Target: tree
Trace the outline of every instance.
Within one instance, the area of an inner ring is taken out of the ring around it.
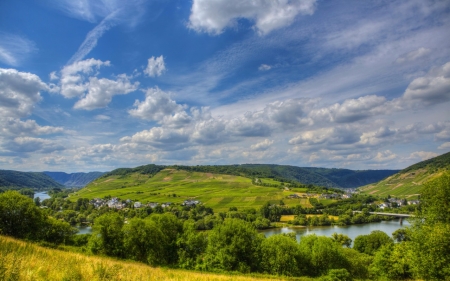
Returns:
[[[45,217],[39,208],[37,208],[33,200],[26,196],[20,194],[16,191],[6,191],[0,195],[0,229],[2,234],[19,238],[23,238],[35,240],[42,238],[42,232],[40,231],[45,221]]]
[[[348,236],[343,234],[333,233],[331,237],[334,241],[343,246],[346,246],[348,249],[351,245],[352,241]]]
[[[376,231],[372,231],[369,235],[360,235],[355,238],[354,245],[354,249],[362,253],[365,253],[370,255],[374,255],[376,251],[384,245],[387,244],[393,244],[393,240],[385,233],[383,231],[375,230]]]
[[[260,261],[260,245],[263,238],[258,233],[251,223],[243,221],[239,219],[226,219],[224,223],[216,226],[211,230],[208,236],[208,243],[204,260],[206,269],[215,271],[220,270],[230,271],[251,272],[258,270]]]
[[[296,240],[284,235],[274,235],[266,239],[264,239],[261,245],[261,271],[271,274],[287,276],[297,276],[301,275],[300,266],[303,262],[301,254]]]
[[[154,266],[167,264],[167,259],[164,246],[167,244],[167,239],[154,221],[137,218],[132,218],[128,223],[123,226],[123,233],[124,249],[127,257],[138,261],[147,263]]]
[[[181,236],[177,239],[178,255],[179,259],[178,264],[181,268],[190,269],[195,269],[201,262],[200,258],[204,253],[206,249],[207,243],[207,237],[204,232],[197,232],[194,221],[190,220],[185,222],[183,226],[183,232]]]
[[[124,257],[123,246],[123,237],[122,228],[124,224],[123,218],[117,213],[105,213],[94,220],[93,233],[89,242],[91,251],[95,253],[105,254],[109,256]]]
[[[166,213],[162,214],[152,214],[149,218],[156,223],[159,229],[163,234],[165,239],[161,241],[162,246],[163,245],[166,256],[166,263],[174,265],[178,262],[178,255],[177,240],[178,236],[182,233],[183,228],[183,224],[179,221],[175,215],[171,213]]]

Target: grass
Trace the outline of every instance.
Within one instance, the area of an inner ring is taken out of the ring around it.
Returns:
[[[291,221],[295,219],[296,215],[282,215],[280,219],[280,222],[286,222]],[[307,218],[315,216],[323,216],[320,214],[307,214],[306,216]],[[340,218],[337,216],[328,215],[329,218],[332,219],[337,220]]]
[[[280,187],[268,187],[253,185],[251,179],[239,176],[185,171],[172,169],[165,169],[153,176],[137,173],[130,174],[123,176],[112,176],[98,179],[76,193],[70,196],[71,201],[81,198],[102,198],[108,195],[125,199],[130,199],[144,203],[151,202],[163,203],[168,202],[181,204],[184,200],[193,199],[201,201],[205,206],[213,208],[215,212],[228,211],[230,207],[236,207],[241,210],[251,208],[258,209],[267,202],[278,204],[282,200],[288,206],[302,205],[304,207],[310,207],[308,199],[290,199],[286,198],[289,194],[306,192],[306,189],[297,188],[290,190],[284,190],[282,183],[269,179],[260,179],[263,183],[276,184]]]
[[[246,281],[269,280],[286,280],[284,279],[261,276],[224,275],[172,269],[158,268],[154,268],[140,263],[134,262],[120,261],[103,257],[91,256],[41,247],[34,244],[17,240],[4,236],[0,236],[0,280],[31,281],[56,281],[113,280],[129,281],[146,280],[179,280],[222,281],[229,280]],[[297,278],[294,280],[314,280],[309,278]]]

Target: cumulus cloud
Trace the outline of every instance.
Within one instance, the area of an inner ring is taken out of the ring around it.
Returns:
[[[29,152],[37,152],[48,153],[56,151],[63,150],[64,147],[51,140],[39,138],[29,137],[17,137],[12,140],[8,141],[4,146],[7,150],[14,152],[24,153]]]
[[[397,158],[399,156],[389,150],[384,150],[386,151],[379,152],[378,151],[376,155],[373,159],[374,161],[379,162],[384,162],[393,160]]]
[[[420,158],[422,161],[430,159],[439,155],[439,154],[432,152],[420,151],[415,152],[411,153],[409,157],[415,159]]]
[[[289,140],[289,144],[296,145],[308,145],[329,144],[327,145],[352,144],[357,143],[360,139],[361,133],[353,127],[347,126],[340,126],[342,127],[323,128],[311,131],[306,131],[295,137]]]
[[[229,0],[210,1],[208,0],[194,0],[192,5],[191,12],[189,19],[189,27],[199,32],[206,32],[212,34],[221,34],[225,28],[235,26],[239,19],[249,19],[259,34],[263,35],[268,33],[273,30],[288,26],[292,23],[297,15],[312,15],[315,10],[316,0],[261,0],[251,1]]]
[[[431,52],[431,50],[423,47],[405,54],[399,57],[396,61],[398,63],[402,63],[414,61],[427,55]]]
[[[111,101],[113,96],[121,94],[127,94],[138,89],[139,82],[132,83],[129,77],[123,74],[117,76],[115,80],[104,78],[98,78],[100,66],[110,66],[110,62],[92,59],[86,59],[88,60],[78,61],[70,65],[65,66],[61,71],[60,88],[59,86],[60,92],[64,97],[69,98],[79,97],[80,99],[75,103],[74,108],[81,109],[90,110],[107,106]]]
[[[65,66],[61,71],[61,77],[60,81],[61,89],[60,93],[67,98],[79,97],[83,95],[87,89],[88,85],[86,75],[91,75],[94,71],[98,71],[101,66],[110,66],[110,62],[106,61],[96,60],[91,58],[86,60],[76,62],[72,64]]]
[[[176,150],[181,149],[189,145],[188,143],[189,137],[187,133],[183,130],[178,130],[158,127],[154,127],[149,130],[145,130],[137,133],[130,137],[125,137],[120,140],[123,142],[130,142],[140,144],[147,144],[160,149],[167,150]]]
[[[1,32],[0,33],[0,61],[8,65],[13,66],[19,66],[29,55],[37,50],[34,43],[26,38],[17,35]]]
[[[322,108],[318,109],[312,111],[310,115],[314,120],[322,120],[331,122],[342,123],[346,123],[355,122],[375,115],[379,115],[388,111],[388,107],[386,103],[386,99],[383,97],[372,95],[365,96],[355,99],[350,99],[346,100],[341,104],[337,103],[329,107]]]
[[[272,67],[269,65],[265,64],[261,64],[258,69],[260,71],[267,71],[271,69]]]
[[[34,105],[42,99],[39,91],[48,90],[48,86],[44,83],[43,83],[39,77],[33,74],[24,72],[20,72],[14,69],[4,69],[0,68],[0,116],[7,117],[21,118],[28,115],[32,112]]]
[[[92,110],[97,108],[101,108],[107,106],[111,101],[113,96],[121,94],[121,95],[130,93],[138,89],[139,82],[131,83],[126,76],[122,76],[116,80],[112,80],[103,78],[99,79],[96,77],[92,77],[89,79],[88,90],[87,94],[74,105],[74,109],[79,109]]]
[[[268,149],[274,142],[273,140],[265,139],[264,141],[256,143],[256,144],[251,145],[251,147],[250,147],[252,151],[264,151]]]
[[[134,104],[135,108],[128,111],[131,116],[147,120],[162,121],[165,117],[170,116],[174,116],[173,120],[174,119],[184,120],[188,121],[183,114],[184,110],[182,105],[177,104],[175,101],[170,98],[170,94],[163,91],[157,87],[153,88],[146,89],[146,97],[144,101],[136,100]],[[176,117],[173,115],[178,115]]]
[[[154,56],[148,59],[148,63],[146,69],[144,69],[144,73],[148,76],[150,77],[154,77],[161,76],[166,70],[164,59],[164,58],[161,54],[161,56],[155,58]]]
[[[62,127],[42,126],[38,125],[35,120],[29,120],[23,121],[16,119],[10,118],[6,118],[8,119],[3,120],[2,125],[0,125],[0,130],[3,136],[18,136],[41,135],[46,135],[50,134],[61,133],[65,131]]]
[[[290,99],[283,101],[278,101],[268,104],[264,109],[262,114],[267,118],[273,122],[280,124],[284,126],[302,126],[310,124],[311,120],[307,117],[307,113],[310,109],[317,101],[313,99]]]
[[[446,149],[450,149],[450,142],[446,142],[442,144],[438,147],[438,149],[442,149],[442,150]]]
[[[427,75],[415,79],[410,83],[403,96],[403,100],[407,102],[417,102],[422,103],[426,105],[430,105],[450,101],[450,62],[449,62],[439,67],[433,68]]]

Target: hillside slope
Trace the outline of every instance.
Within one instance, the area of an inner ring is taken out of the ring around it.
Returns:
[[[92,181],[96,179],[104,174],[103,172],[99,172],[79,173],[73,173],[69,174],[64,172],[53,172],[45,171],[43,173],[49,176],[54,180],[59,183],[67,187],[83,187],[85,186]]]
[[[72,280],[86,281],[89,280],[119,280],[124,281],[147,280],[174,280],[225,281],[229,280],[244,281],[271,280],[285,280],[285,278],[270,278],[233,275],[206,273],[182,270],[152,267],[141,263],[135,262],[115,260],[107,257],[91,256],[82,254],[40,247],[38,245],[3,236],[0,236],[0,256],[2,263],[2,271],[0,271],[0,276],[1,280],[15,280],[19,281],[32,280],[45,280],[49,281]],[[297,280],[312,280],[312,278],[303,277]]]
[[[60,188],[64,186],[55,181],[49,176],[39,172],[24,172],[8,170],[0,170],[0,187],[9,188],[31,188],[37,190],[41,189],[56,188]]]
[[[394,196],[407,197],[418,196],[424,183],[428,181],[439,177],[446,171],[450,170],[450,152],[445,154],[414,164],[387,178],[377,183],[364,186],[359,189],[365,193],[385,196],[389,195]]]
[[[283,200],[286,205],[309,204],[306,199],[288,199],[287,196],[296,192],[305,192],[307,188],[298,188],[288,191],[283,188],[281,183],[268,178],[260,178],[261,183],[269,186],[254,185],[251,178],[239,176],[214,173],[188,171],[179,169],[168,168],[149,174],[141,173],[135,170],[126,170],[114,171],[99,178],[77,192],[70,195],[69,200],[73,201],[79,198],[104,198],[105,196],[118,197],[124,200],[129,199],[146,203],[151,202],[164,203],[168,202],[181,204],[186,200],[193,199],[202,202],[205,206],[213,208],[215,212],[226,211],[231,207],[236,207],[240,209],[251,208],[257,209],[267,202],[278,203]]]

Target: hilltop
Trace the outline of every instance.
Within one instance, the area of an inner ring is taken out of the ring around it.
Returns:
[[[65,186],[55,181],[49,176],[43,173],[37,172],[24,172],[9,170],[0,170],[0,188],[14,189],[29,188],[37,190],[53,188],[61,188]]]
[[[49,176],[54,180],[59,183],[67,187],[83,187],[85,186],[92,181],[96,179],[104,174],[103,172],[95,172],[81,173],[83,172],[75,173],[70,173],[70,174],[63,172],[53,172],[45,171],[43,173]]]
[[[389,177],[374,184],[369,184],[359,189],[365,193],[386,196],[386,195],[405,197],[414,197],[419,195],[424,183],[439,177],[446,171],[450,170],[450,152],[412,165]]]

